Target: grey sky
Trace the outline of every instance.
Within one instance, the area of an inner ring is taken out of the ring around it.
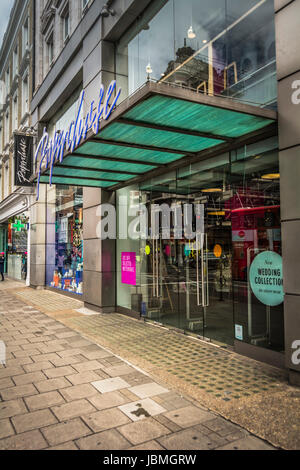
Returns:
[[[2,43],[3,37],[8,23],[10,12],[14,3],[14,0],[0,0],[1,1],[0,12],[0,47],[1,49]]]

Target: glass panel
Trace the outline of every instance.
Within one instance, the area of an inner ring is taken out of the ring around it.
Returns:
[[[272,264],[263,260],[270,255],[282,265],[281,254],[280,190],[280,176],[277,150],[270,150],[262,155],[257,147],[255,151],[245,148],[243,156],[240,152],[232,154],[232,186],[233,194],[230,200],[232,231],[233,269],[232,273],[235,301],[234,305],[235,323],[241,329],[243,341],[281,351],[284,343],[283,306],[283,296],[276,302],[277,295],[275,291],[282,291],[282,284],[276,289],[271,287],[257,286],[250,277],[250,270],[255,258],[260,254],[261,264],[258,270],[264,273],[265,268],[272,268]],[[263,273],[257,282],[270,282]],[[277,279],[282,283],[282,271]],[[268,305],[271,297],[271,303],[275,299],[275,305]],[[265,297],[258,292],[266,293]]]
[[[117,303],[120,307],[140,313],[142,298],[142,294],[144,287],[141,275],[144,259],[142,247],[144,241],[137,239],[133,239],[128,236],[128,228],[135,218],[127,215],[140,203],[140,194],[138,186],[130,186],[116,192],[117,204],[117,232],[119,236],[117,240],[116,256],[117,282]],[[125,226],[126,233],[120,233],[125,228],[122,224],[125,217]]]
[[[66,176],[70,177],[73,176],[79,178],[99,178],[99,180],[125,181],[132,177],[131,175],[126,175],[118,173],[101,172],[93,170],[86,170],[80,167],[80,170],[76,169],[69,168],[65,168],[63,166],[59,167],[55,167],[53,171],[53,175],[58,176]]]
[[[125,117],[131,119],[163,126],[166,125],[180,129],[192,130],[214,134],[227,137],[237,137],[258,130],[272,122],[271,120],[257,116],[209,106],[164,96],[154,96],[142,102],[126,113]]]
[[[160,130],[149,128],[141,128],[134,126],[130,126],[122,124],[115,124],[103,130],[101,134],[101,138],[106,139],[111,139],[118,142],[125,142],[137,144],[176,150],[181,151],[185,151],[198,152],[204,149],[209,148],[223,142],[215,139],[210,139]],[[168,157],[164,155],[164,162],[174,161],[179,158],[173,155]]]
[[[104,170],[114,170],[131,172],[138,173],[144,173],[144,172],[155,168],[156,167],[151,165],[145,164],[133,163],[113,161],[101,160],[101,158],[93,159],[89,159],[87,156],[84,161],[86,167]],[[82,157],[77,157],[74,155],[66,158],[64,161],[67,165],[75,166],[81,168],[82,166]]]
[[[85,143],[79,150],[74,152],[74,155],[78,154],[82,154],[98,156],[99,158],[104,157],[109,157],[113,159],[123,159],[140,161],[144,163],[155,163],[158,159],[162,160],[162,163],[167,163],[183,156],[180,152],[177,154],[148,150],[139,149],[128,147],[112,145],[101,143],[97,144],[91,143]],[[115,140],[122,140],[115,137],[119,136],[116,125],[109,127],[114,129],[112,133],[109,128],[101,133],[101,137],[109,139],[110,135]],[[116,162],[111,162],[112,170]],[[125,130],[125,136],[129,135]]]
[[[104,188],[112,186],[115,183],[102,181],[84,180],[79,177],[76,179],[77,178],[73,178],[55,177],[55,175],[52,179],[52,183],[55,184],[66,185],[70,184],[74,186],[82,186],[83,184],[87,186],[94,187]],[[43,176],[39,179],[41,183],[49,183],[49,176]]]

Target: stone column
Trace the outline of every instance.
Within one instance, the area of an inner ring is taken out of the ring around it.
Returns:
[[[300,16],[300,0],[275,0],[275,14],[277,61],[278,87],[279,134],[281,186],[282,247],[283,251],[283,257],[285,304],[284,308],[285,322],[285,343],[286,365],[290,372],[290,382],[300,385],[300,278],[299,274],[300,260],[300,250],[299,246],[300,232],[300,187],[299,183],[300,171],[300,104],[293,103],[293,98],[296,82],[300,80],[300,56],[299,52],[300,38],[299,20]],[[296,345],[295,341],[299,341],[299,346]],[[299,354],[295,353],[298,348]]]
[[[84,188],[83,193],[83,232],[84,272],[83,276],[84,280],[84,297],[85,306],[98,311],[107,313],[115,311],[115,285],[116,281],[115,266],[115,240],[101,240],[97,226],[101,220],[99,208],[101,203],[107,203],[115,205],[115,194],[92,188]]]
[[[56,185],[51,186],[47,185],[47,196],[46,215],[45,238],[45,256],[46,260],[45,273],[45,284],[49,286],[51,281],[52,283],[54,271],[56,266],[56,249],[55,240],[56,232],[55,228],[56,220]]]
[[[30,208],[30,239],[31,243],[30,254],[30,285],[35,288],[43,288],[45,285],[45,278],[46,258],[45,254],[46,218],[46,203],[47,185],[40,185],[40,194],[39,199],[37,202],[34,195],[32,199],[32,204]]]

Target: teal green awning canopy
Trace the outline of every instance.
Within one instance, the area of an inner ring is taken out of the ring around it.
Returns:
[[[56,163],[53,170],[52,183],[96,187],[114,190],[121,187],[170,170],[210,156],[212,152],[221,153],[245,144],[251,139],[261,140],[274,131],[277,115],[275,111],[233,101],[227,98],[208,96],[189,90],[164,84],[149,82],[132,96],[121,103],[113,112],[107,121],[101,121],[100,132],[95,136],[90,132],[87,138],[73,153],[65,154],[62,163]],[[49,183],[49,169],[42,174],[41,183]]]

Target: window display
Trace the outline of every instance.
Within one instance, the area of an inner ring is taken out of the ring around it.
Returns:
[[[51,287],[79,295],[83,295],[83,203],[82,188],[67,186],[63,186],[56,190],[55,215],[54,208],[48,217],[48,234],[50,235],[52,225],[52,233],[55,227],[55,247],[47,245],[48,254],[47,273],[47,284]]]
[[[16,217],[10,218],[8,222],[8,242],[7,265],[7,273],[9,277],[19,280],[26,280],[27,274],[28,238],[29,216],[28,211]]]

